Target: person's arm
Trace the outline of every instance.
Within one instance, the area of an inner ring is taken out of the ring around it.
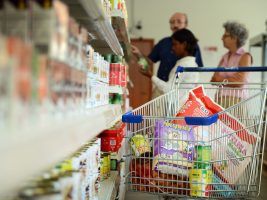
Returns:
[[[211,80],[211,82],[222,82],[225,80],[227,80],[229,82],[244,82],[248,73],[249,72],[227,72],[225,73],[215,72]],[[239,62],[238,67],[246,67],[251,66],[252,62],[252,57],[250,54],[246,53],[247,54],[243,54]],[[227,84],[227,86],[234,87],[240,87],[243,85],[241,84]]]
[[[136,46],[132,45],[131,47],[132,49],[132,53],[136,56],[138,60],[138,64],[140,65],[140,71],[139,69],[140,73],[141,73],[146,76],[150,78],[151,78],[153,70],[152,65],[153,67],[153,61],[151,61],[151,59],[141,53],[141,52]]]
[[[245,81],[247,76],[248,76],[248,72],[234,72],[226,79],[230,82],[243,82]],[[246,54],[243,54],[240,60],[238,65],[240,65],[237,67],[247,67],[252,65],[252,56],[248,53],[244,53]],[[229,84],[229,86],[234,87],[239,87],[243,85],[240,84],[232,84],[234,85]]]
[[[168,92],[172,89],[172,85],[176,75],[176,68],[173,68],[170,73],[169,76],[169,78],[167,82],[162,80],[155,76],[152,76],[152,81],[160,91],[163,91],[163,93],[167,93]]]
[[[227,77],[223,76],[223,74],[219,72],[215,72],[212,77],[210,81],[211,82],[223,82],[223,80]],[[218,65],[218,66],[222,66],[223,60],[223,59],[222,57]]]
[[[251,55],[252,54],[246,53],[244,54],[243,54],[239,62],[239,66],[242,67],[244,67],[251,66],[253,62],[253,59]]]
[[[153,83],[158,89],[164,93],[167,93],[169,91],[169,87],[168,82],[166,82],[160,79],[154,75],[153,75],[151,79]]]
[[[143,54],[136,46],[132,45],[131,48],[132,52],[137,58],[139,61],[142,57],[143,58],[147,61],[148,64],[152,65],[153,63],[150,58],[144,55]]]

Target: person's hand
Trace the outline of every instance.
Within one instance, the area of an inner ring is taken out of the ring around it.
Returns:
[[[211,78],[210,82],[211,82],[212,85],[216,85],[217,80],[216,79],[216,71]]]
[[[210,81],[211,82],[216,82],[215,79],[215,77],[213,75]]]
[[[131,45],[131,50],[134,55],[138,57],[138,58],[142,56],[142,55],[141,51],[136,47],[137,46]]]
[[[221,78],[222,80],[220,73],[219,72],[215,72],[212,77],[210,81],[211,82],[221,82],[222,81]]]

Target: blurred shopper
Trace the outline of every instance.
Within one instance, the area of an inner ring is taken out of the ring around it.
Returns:
[[[252,56],[247,52],[243,48],[248,37],[248,30],[244,25],[237,22],[227,22],[223,24],[225,31],[222,37],[223,45],[228,51],[221,59],[219,63],[219,67],[246,67],[252,65]],[[244,98],[246,98],[246,92],[243,88],[248,81],[248,72],[215,72],[211,79],[211,82],[224,82],[226,83],[217,93],[216,101],[225,108],[227,108],[239,102]],[[230,84],[232,83],[227,84],[226,82],[243,82],[239,84]]]
[[[132,47],[132,53],[136,55],[138,58],[140,62],[139,63],[143,65],[147,65],[147,70],[143,70],[142,72],[145,76],[146,75],[152,72],[152,64],[157,62],[160,61],[160,63],[159,68],[157,73],[157,77],[163,81],[167,82],[169,79],[169,75],[176,63],[180,58],[173,52],[172,45],[172,38],[170,37],[165,37],[157,43],[148,56],[148,57],[144,56],[137,47],[133,46]],[[176,31],[187,27],[188,23],[188,20],[186,14],[182,13],[174,13],[171,17],[169,21],[170,25],[170,28],[173,33]],[[194,56],[199,67],[203,66],[200,49],[198,45],[197,46]],[[156,90],[153,91],[153,96],[155,97],[160,95],[160,92]]]
[[[197,41],[198,41],[194,35],[190,30],[186,29],[181,29],[175,32],[174,32],[171,38],[172,38],[172,48],[174,53],[180,58],[174,66],[193,67],[198,67],[194,56],[197,49]],[[173,67],[173,68],[169,74],[168,81],[164,81],[159,78],[158,77],[151,74],[149,75],[152,77],[152,81],[160,92],[162,93],[166,93],[170,91],[175,80],[176,76],[176,67]],[[198,82],[199,78],[199,73],[195,72],[191,72],[193,73],[184,73],[180,74],[179,78],[179,82],[182,83],[191,83]]]

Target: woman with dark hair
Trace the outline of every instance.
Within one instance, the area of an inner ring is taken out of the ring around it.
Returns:
[[[197,47],[197,43],[198,41],[194,35],[190,30],[186,29],[182,29],[173,33],[172,38],[172,48],[175,54],[180,58],[177,62],[175,66],[190,67],[198,67],[197,63],[195,62],[196,58],[194,57]],[[176,67],[174,67],[170,73],[169,78],[167,82],[163,81],[157,77],[156,76],[152,76],[152,81],[155,85],[162,93],[166,93],[170,91],[172,88],[172,84],[174,80],[176,77]],[[180,83],[187,82],[187,83],[191,83],[198,82],[199,78],[199,74],[197,72],[193,72],[191,73],[184,73],[179,76]]]

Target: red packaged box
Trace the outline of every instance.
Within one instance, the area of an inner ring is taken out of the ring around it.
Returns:
[[[118,137],[105,137],[101,138],[101,151],[106,152],[117,152],[121,146],[121,139]]]
[[[119,63],[111,63],[110,66],[109,82],[109,85],[120,85],[121,83],[121,64]]]
[[[103,131],[98,137],[101,138],[101,151],[106,152],[114,152],[118,151],[121,146],[121,143],[125,134],[125,124],[121,122],[116,123],[111,129]]]
[[[127,66],[123,65],[121,67],[121,84],[119,84],[123,87],[126,87],[127,83],[127,80],[126,67]]]

